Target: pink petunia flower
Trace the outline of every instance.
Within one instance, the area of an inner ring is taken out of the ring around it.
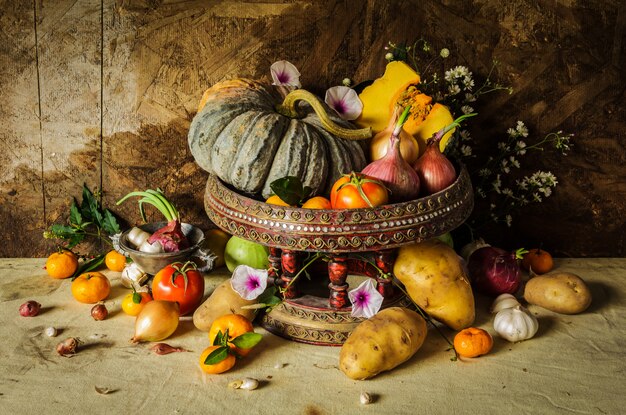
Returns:
[[[352,304],[352,308],[351,315],[354,317],[362,317],[369,318],[375,315],[380,309],[383,302],[384,298],[376,289],[375,281],[371,278],[368,278],[356,288],[348,292],[348,296]]]
[[[234,270],[231,279],[231,286],[243,299],[250,300],[255,299],[264,292],[267,286],[268,272],[267,270],[256,269],[246,265],[239,265]]]
[[[325,101],[328,106],[335,110],[340,117],[345,120],[354,120],[358,118],[363,109],[363,105],[356,92],[356,91],[346,86],[335,86],[327,90],[325,96]]]
[[[299,78],[301,74],[295,66],[289,62],[284,60],[275,62],[271,65],[270,70],[273,81],[273,85],[284,86],[293,86],[299,88],[301,87],[301,82],[300,84]]]

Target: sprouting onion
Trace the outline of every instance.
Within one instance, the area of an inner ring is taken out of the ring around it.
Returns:
[[[141,251],[152,252],[156,251],[156,248],[159,243],[165,252],[176,252],[189,246],[189,243],[181,228],[180,216],[175,206],[168,200],[160,189],[153,190],[148,188],[146,191],[135,191],[129,193],[117,202],[117,206],[132,197],[140,197],[138,203],[142,220],[147,221],[145,215],[144,204],[149,204],[155,207],[164,216],[167,221],[167,225],[153,233],[139,248]]]
[[[166,220],[169,222],[173,220],[181,220],[178,212],[174,205],[166,198],[161,190],[157,188],[156,190],[148,189],[145,191],[138,191],[130,192],[115,204],[119,205],[131,197],[142,197],[139,201],[139,208],[142,220],[147,221],[143,204],[147,203],[153,206],[162,213]]]

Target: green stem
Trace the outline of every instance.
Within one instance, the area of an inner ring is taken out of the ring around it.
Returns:
[[[298,271],[285,287],[279,287],[279,291],[282,293],[286,292],[293,284],[304,271],[314,262],[318,259],[324,257],[324,254],[317,252],[312,258],[308,260],[306,264]]]
[[[297,118],[300,116],[296,107],[296,103],[301,100],[307,102],[313,109],[320,120],[321,124],[328,132],[337,137],[349,140],[360,140],[367,139],[372,137],[372,132],[370,127],[359,129],[350,129],[339,126],[331,120],[322,104],[314,94],[302,89],[297,89],[290,92],[285,98],[282,104],[276,105],[276,110],[281,114],[290,118]]]

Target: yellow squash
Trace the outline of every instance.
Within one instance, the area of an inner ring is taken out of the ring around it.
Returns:
[[[419,90],[420,76],[408,65],[400,60],[388,63],[384,74],[363,90],[359,96],[363,104],[363,109],[361,115],[355,122],[360,127],[371,127],[374,134],[378,133],[386,128],[394,110],[396,103],[402,106],[411,105],[411,114],[404,126],[404,130],[411,134],[420,144],[421,152],[426,148],[425,143],[433,134],[453,121],[453,117],[446,106],[432,102],[432,98]],[[443,138],[440,143],[440,149],[443,151],[454,130],[450,130]]]

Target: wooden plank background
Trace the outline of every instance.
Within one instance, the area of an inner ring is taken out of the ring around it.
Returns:
[[[477,108],[483,121],[471,126],[478,147],[492,144],[517,120],[523,120],[537,137],[560,129],[575,133],[574,148],[566,159],[548,153],[524,161],[524,170],[549,169],[560,178],[556,193],[544,203],[527,208],[511,228],[491,227],[484,235],[495,244],[507,247],[542,244],[559,256],[625,256],[626,145],[625,4],[619,0],[511,0],[471,0],[466,2],[379,0],[356,1],[340,0],[189,1],[177,0],[82,0],[30,1],[0,0],[0,229],[2,257],[46,256],[54,246],[41,237],[46,226],[66,221],[72,196],[80,198],[82,183],[101,189],[104,203],[130,224],[140,220],[135,203],[114,207],[114,201],[131,190],[160,187],[176,202],[188,222],[209,226],[202,202],[206,174],[196,166],[187,147],[187,131],[203,90],[219,80],[238,76],[269,80],[269,67],[275,60],[288,59],[300,69],[304,87],[320,94],[346,77],[359,81],[374,78],[384,71],[384,47],[388,41],[410,41],[422,37],[453,52],[453,61],[470,67],[477,78],[486,77],[493,59],[500,61],[498,79],[513,86],[513,94],[496,94]]]

